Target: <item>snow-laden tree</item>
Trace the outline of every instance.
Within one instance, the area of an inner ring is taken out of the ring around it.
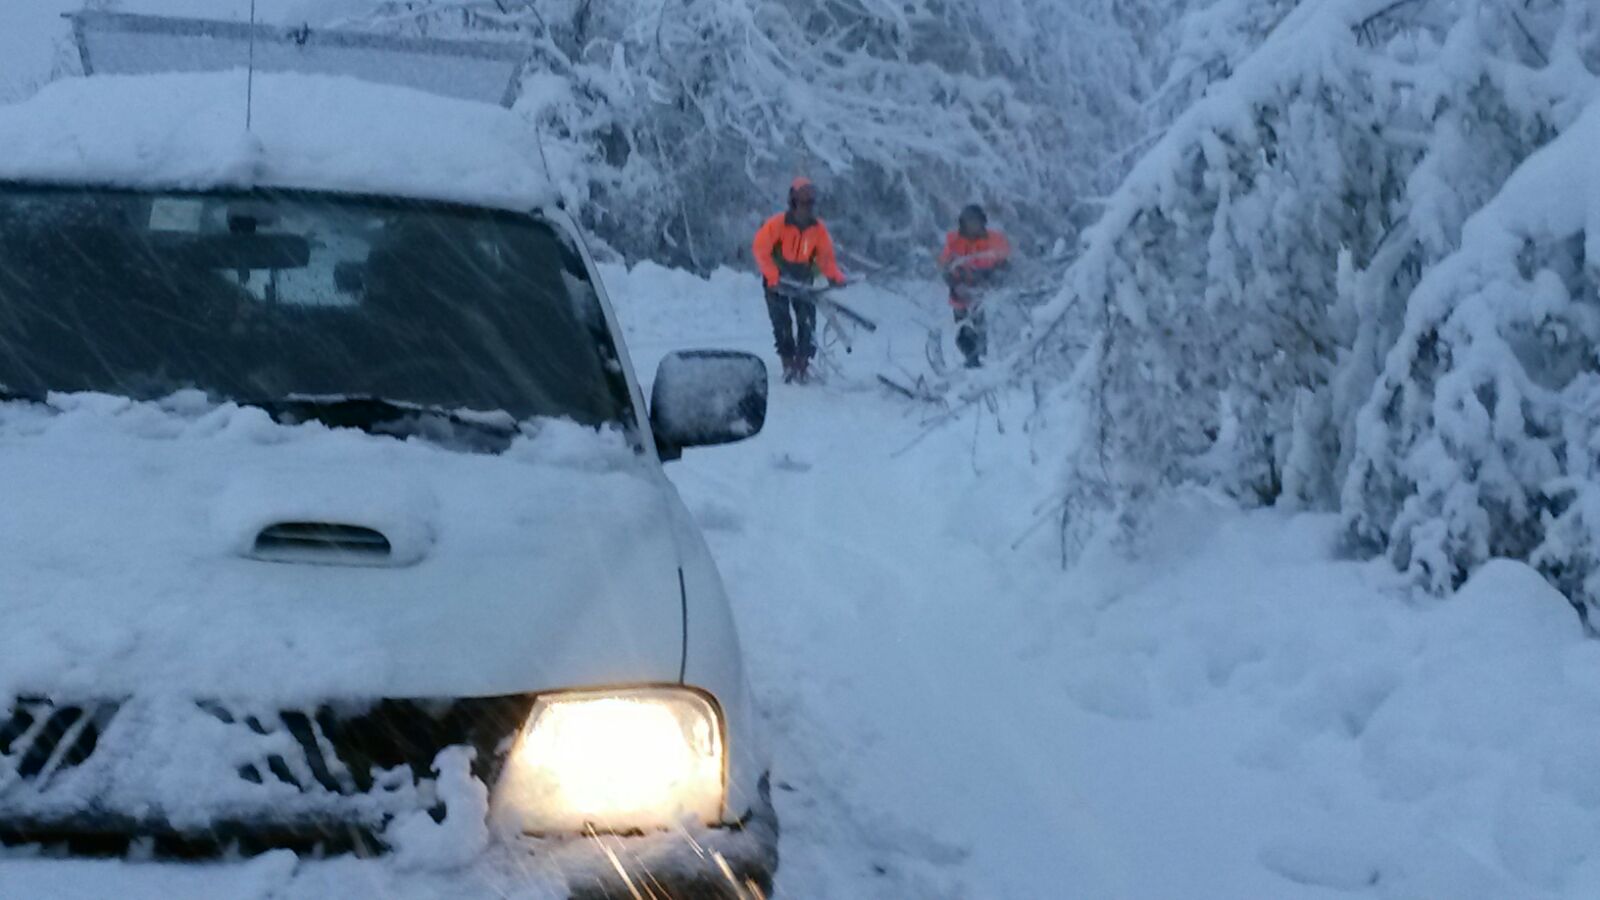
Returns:
[[[1303,0],[1216,0],[1210,3],[1180,0],[1173,4],[1171,26],[1155,31],[1151,49],[1157,59],[1167,60],[1160,84],[1146,103],[1147,111],[1154,124],[1161,125],[1168,123],[1202,97],[1210,85],[1230,77],[1239,64],[1256,50],[1265,38]]]
[[[1297,5],[1259,46],[1180,117],[1131,172],[1087,237],[1062,296],[1039,312],[1036,332],[1044,343],[1064,340],[1058,318],[1086,315],[1096,337],[1072,376],[1086,427],[1069,460],[1066,504],[1069,544],[1111,520],[1136,531],[1148,500],[1178,483],[1204,483],[1244,502],[1332,508],[1354,453],[1354,422],[1400,329],[1407,298],[1426,270],[1457,247],[1462,222],[1493,195],[1518,163],[1572,119],[1557,95],[1584,51],[1553,53],[1565,46],[1581,47],[1586,4],[1355,0],[1313,0]],[[1238,54],[1229,31],[1217,58]]]
[[[1205,95],[1211,85],[1230,76],[1237,65],[1258,47],[1264,38],[1301,0],[1169,0],[1165,2],[1118,3],[1111,16],[1131,32],[1145,66],[1138,94],[1142,99],[1132,119],[1138,124],[1139,136],[1100,161],[1093,176],[1083,181],[1101,194],[1111,191],[1126,177],[1135,162],[1162,138],[1175,119]]]
[[[1525,146],[1560,133],[1546,148],[1525,157],[1501,191],[1467,224],[1459,250],[1428,273],[1407,304],[1404,327],[1357,422],[1355,459],[1343,491],[1349,534],[1362,550],[1387,553],[1396,565],[1436,592],[1453,588],[1489,557],[1530,559],[1575,602],[1600,605],[1600,241],[1600,81],[1595,78],[1596,11],[1575,6],[1558,19],[1528,22],[1518,37],[1541,64],[1535,69],[1508,67],[1485,76],[1482,83],[1504,82],[1502,122],[1519,122]],[[1463,153],[1504,154],[1517,143],[1500,135],[1497,147],[1474,135],[1462,135]],[[1448,197],[1449,184],[1435,185],[1441,197]]]
[[[1080,188],[1089,185],[1108,151],[1136,137],[1147,66],[1123,10],[1158,4],[1043,0],[561,0],[387,0],[339,23],[417,33],[495,36],[528,44],[535,57],[522,105],[553,137],[587,147],[593,180],[589,207],[595,230],[627,254],[701,266],[742,257],[750,232],[779,204],[789,178],[803,173],[821,183],[826,213],[848,249],[860,257],[894,262],[931,244],[966,202],[984,201],[1019,235],[1049,238],[1059,233]]]

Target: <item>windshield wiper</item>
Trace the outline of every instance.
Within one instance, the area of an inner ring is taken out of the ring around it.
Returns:
[[[282,424],[299,424],[309,421],[316,421],[333,428],[353,428],[375,434],[403,437],[415,436],[450,446],[465,445],[465,449],[494,452],[504,451],[519,432],[518,424],[507,415],[504,419],[470,416],[441,408],[365,395],[309,396],[291,396],[280,398],[241,400],[239,404],[261,408]],[[463,432],[472,435],[470,441]]]

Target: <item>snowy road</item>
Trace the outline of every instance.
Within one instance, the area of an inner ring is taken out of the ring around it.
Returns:
[[[979,497],[962,497],[973,479],[969,457],[941,455],[940,445],[896,456],[919,433],[920,409],[879,389],[869,381],[883,343],[875,341],[844,362],[853,379],[820,387],[775,386],[766,432],[742,446],[692,453],[668,470],[707,533],[735,599],[756,693],[772,728],[784,841],[780,889],[795,896],[972,896],[990,893],[967,877],[970,871],[1027,873],[1042,861],[1029,858],[1029,831],[1064,834],[1068,826],[1016,775],[1046,761],[1030,723],[1010,722],[1009,703],[992,703],[992,691],[1016,692],[1016,634],[998,634],[995,607],[1022,593],[977,539],[990,529]],[[672,297],[625,296],[621,301],[637,366],[648,373],[664,351],[711,344],[770,354],[770,337],[758,295],[733,283],[696,306]],[[921,353],[921,332],[903,320],[904,299],[860,290],[858,303],[914,356]],[[1011,832],[1018,840],[979,840]]]
[[[1016,416],[1001,408],[1002,435],[990,415],[923,435],[926,409],[875,387],[872,373],[895,362],[917,369],[927,322],[943,313],[932,285],[915,305],[899,294],[857,288],[851,300],[884,326],[842,364],[851,378],[822,387],[775,386],[767,429],[745,445],[694,452],[668,470],[709,536],[737,606],[756,695],[772,727],[783,827],[781,894],[798,897],[1209,897],[1282,895],[1290,886],[1258,865],[1236,826],[1271,797],[1241,789],[1225,733],[1213,741],[1203,713],[1154,726],[1119,677],[1114,653],[1083,661],[1093,645],[1095,592],[1077,590],[1048,561],[1048,547],[1014,551],[1050,467],[1030,467]],[[709,284],[661,273],[658,284],[611,274],[636,364],[646,374],[665,351],[712,344],[770,354],[770,338],[760,304],[747,285],[724,273]]]

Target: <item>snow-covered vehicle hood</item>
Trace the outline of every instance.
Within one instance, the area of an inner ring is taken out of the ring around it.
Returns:
[[[671,513],[659,483],[620,435],[549,420],[499,455],[463,453],[424,443],[317,425],[280,426],[261,410],[183,398],[155,405],[92,394],[52,397],[53,409],[19,403],[0,404],[0,622],[0,695],[69,698],[146,695],[233,698],[288,704],[329,698],[458,697],[524,693],[567,686],[675,680],[682,660],[682,623]],[[257,546],[264,528],[308,521],[367,529],[389,541],[389,552],[278,552]]]

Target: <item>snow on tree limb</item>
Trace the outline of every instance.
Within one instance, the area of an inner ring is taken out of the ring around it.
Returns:
[[[1400,333],[1408,296],[1425,273],[1459,246],[1462,222],[1493,196],[1521,161],[1571,123],[1593,77],[1594,19],[1577,5],[1549,4],[1521,11],[1526,30],[1505,27],[1504,10],[1429,2],[1395,4],[1386,0],[1324,0],[1296,6],[1254,52],[1175,121],[1108,202],[1057,300],[1037,310],[1035,329],[1042,334],[1075,304],[1100,311],[1082,323],[1101,332],[1093,373],[1078,371],[1076,388],[1093,417],[1085,443],[1069,451],[1066,491],[1081,528],[1137,531],[1146,502],[1177,483],[1203,483],[1245,502],[1332,509],[1356,454],[1356,419]]]
[[[965,203],[985,201],[1019,236],[1052,237],[1062,231],[1077,191],[1090,185],[1098,156],[1137,133],[1135,94],[1145,69],[1129,28],[1118,25],[1119,5],[1103,0],[1059,10],[1053,0],[793,2],[742,0],[498,3],[487,0],[385,0],[344,25],[362,23],[404,32],[493,34],[534,48],[537,72],[555,100],[526,105],[554,141],[568,142],[589,156],[591,227],[626,254],[702,267],[744,257],[750,232],[783,200],[783,186],[797,173],[815,177],[824,191],[823,213],[842,242],[878,259],[926,253]]]
[[[1600,103],[1591,100],[1587,112],[1558,138],[1523,162],[1498,195],[1467,223],[1460,250],[1430,271],[1411,298],[1403,330],[1357,423],[1357,452],[1344,489],[1345,520],[1351,538],[1369,550],[1381,550],[1430,590],[1455,588],[1479,565],[1496,555],[1531,560],[1570,598],[1593,605],[1600,601],[1600,554],[1595,551],[1600,505],[1600,374],[1596,363],[1600,340],[1600,295],[1600,167],[1593,149],[1600,140]],[[1598,94],[1593,78],[1582,93]]]

